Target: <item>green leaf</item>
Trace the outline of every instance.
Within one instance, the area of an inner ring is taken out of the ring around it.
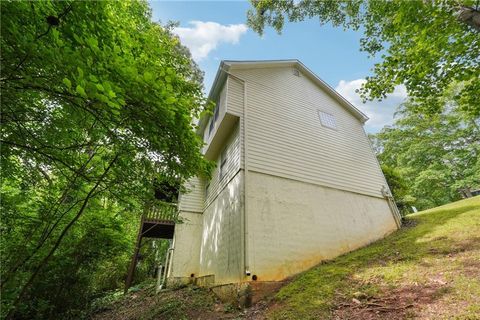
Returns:
[[[87,44],[91,47],[95,48],[98,47],[98,40],[94,38],[91,37],[87,39]]]
[[[167,98],[166,101],[167,104],[172,104],[176,102],[176,98],[171,96]]]
[[[97,89],[102,92],[104,91],[104,88],[101,84],[97,83],[96,86]]]
[[[70,80],[66,78],[65,78],[61,81],[70,89],[71,89],[71,85],[72,85]]]
[[[77,85],[76,88],[76,92],[80,94],[83,97],[87,97],[86,93],[83,87],[79,85]]]
[[[80,38],[77,34],[73,34],[74,39],[75,39],[78,43],[83,44],[83,39]]]
[[[84,73],[82,69],[83,68],[77,67],[78,77],[79,80],[83,79],[84,75]]]
[[[144,79],[147,82],[151,82],[149,81],[153,80],[153,76],[151,72],[146,71],[143,75]]]

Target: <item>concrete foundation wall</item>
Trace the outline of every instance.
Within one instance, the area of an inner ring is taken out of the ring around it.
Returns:
[[[248,249],[249,265],[252,275],[257,275],[259,281],[275,281],[305,270],[326,259],[330,259],[379,239],[394,231],[397,227],[386,200],[292,180],[249,171],[247,191],[248,239],[247,245]]]
[[[199,269],[200,243],[201,241],[203,225],[203,219],[202,214],[198,213],[186,212],[179,212],[184,223],[176,224],[174,238],[174,250],[172,258],[172,262],[170,271],[169,278],[190,278],[191,274],[198,277]]]
[[[215,283],[219,284],[237,282],[242,280],[243,253],[242,220],[244,207],[243,186],[243,170],[239,170],[238,172],[205,210],[203,214],[203,230],[200,247],[200,276],[215,275]]]

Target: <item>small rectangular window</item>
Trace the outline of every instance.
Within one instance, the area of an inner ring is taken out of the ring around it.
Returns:
[[[322,126],[326,127],[337,130],[337,128],[335,116],[322,111],[318,111],[319,116]]]
[[[219,177],[220,179],[221,180],[225,174],[225,170],[227,159],[227,148],[225,148],[221,154],[220,159]]]
[[[211,134],[215,127],[216,121],[218,120],[219,114],[220,102],[220,98],[217,99],[216,105],[214,109],[214,113],[212,117],[210,119],[209,125],[209,129],[208,131],[209,135]]]
[[[213,118],[210,119],[209,131],[209,135],[211,134],[215,126],[215,122]]]

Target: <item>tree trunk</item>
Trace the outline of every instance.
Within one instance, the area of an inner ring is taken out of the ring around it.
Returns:
[[[63,230],[59,237],[52,248],[47,255],[39,264],[26,283],[21,290],[19,294],[15,300],[13,306],[9,311],[7,315],[6,319],[9,320],[13,319],[16,309],[19,303],[22,299],[33,282],[42,269],[48,262],[55,252],[70,229],[80,217],[83,213],[89,201],[93,196],[95,191],[104,179],[120,155],[117,154],[109,164],[108,166],[92,188],[87,195],[81,207],[76,215]]]
[[[478,31],[480,31],[480,12],[478,8],[469,7],[465,6],[461,5],[463,6],[459,6],[457,14],[458,14],[457,19],[458,17],[458,20],[474,28]]]

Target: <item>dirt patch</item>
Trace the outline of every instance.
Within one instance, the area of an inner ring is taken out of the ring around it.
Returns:
[[[476,250],[480,249],[480,237],[477,237],[461,241],[455,244],[452,251],[454,253],[460,253],[468,251]]]
[[[402,228],[410,228],[415,227],[418,223],[418,221],[414,219],[404,218],[402,218]]]
[[[480,260],[467,260],[462,262],[462,264],[463,268],[462,273],[468,277],[476,278],[480,278]]]
[[[89,319],[96,320],[138,320],[136,319],[151,320],[196,319],[200,320],[223,319],[230,319],[237,318],[240,311],[236,306],[222,303],[210,290],[203,288],[192,287],[170,290],[155,294],[153,290],[142,290],[135,293],[130,293],[122,299],[91,315]]]
[[[391,290],[385,288],[378,294],[372,297],[358,295],[359,298],[343,299],[336,304],[337,308],[333,312],[332,319],[352,319],[373,320],[382,319],[399,320],[413,317],[416,313],[427,305],[431,304],[448,292],[448,287],[445,286],[443,281],[435,279],[439,281],[432,281],[432,284],[422,286],[416,285],[405,286]]]

